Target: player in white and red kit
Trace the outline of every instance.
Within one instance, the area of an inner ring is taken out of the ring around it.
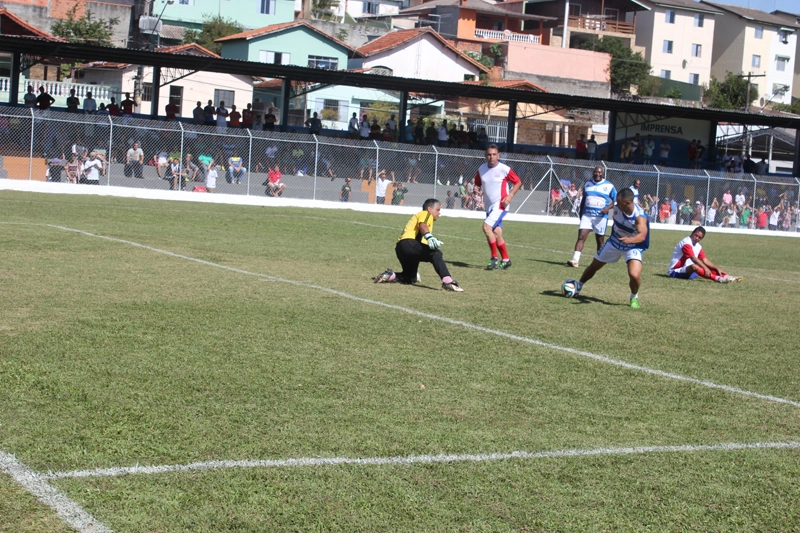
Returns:
[[[503,270],[512,266],[502,234],[502,222],[512,198],[521,187],[521,180],[511,168],[499,161],[499,149],[493,144],[488,146],[485,153],[486,162],[479,167],[474,181],[476,187],[480,187],[483,192],[486,211],[486,217],[483,224],[483,231],[486,236],[491,253],[491,258],[486,268],[488,270],[498,269]],[[498,260],[498,251],[500,255],[500,260]]]
[[[681,279],[694,279],[698,277],[704,277],[720,283],[727,283],[740,282],[743,277],[729,276],[707,258],[699,243],[704,237],[707,231],[700,225],[687,237],[681,240],[674,248],[668,271],[669,277]]]

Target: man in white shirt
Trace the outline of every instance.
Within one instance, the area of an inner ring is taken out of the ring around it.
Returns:
[[[26,107],[32,108],[36,108],[36,100],[37,98],[34,92],[34,89],[32,85],[28,85],[27,92],[24,96],[23,100]]]
[[[437,143],[439,147],[447,147],[449,138],[448,136],[447,121],[443,120],[441,124],[437,129]]]
[[[83,183],[93,185],[99,185],[100,178],[100,174],[105,173],[103,160],[97,157],[97,153],[93,151],[89,153],[89,158],[84,163],[82,168],[83,176]]]
[[[217,107],[215,111],[216,117],[217,133],[224,133],[227,129],[227,119],[229,112],[225,106],[224,101],[220,101],[219,107]]]
[[[134,142],[133,147],[128,150],[126,154],[126,165],[125,163],[124,173],[126,177],[130,177],[134,176],[139,179],[143,179],[142,168],[144,161],[144,155],[143,151],[139,146],[139,142]]]
[[[386,127],[390,130],[391,134],[393,140],[395,140],[397,135],[397,122],[393,113],[390,118],[386,122]]]
[[[91,91],[88,91],[83,103],[83,110],[85,114],[96,114],[97,109],[97,105],[96,101],[92,96]]]

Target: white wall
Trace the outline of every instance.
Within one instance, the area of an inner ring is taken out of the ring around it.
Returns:
[[[480,69],[469,62],[464,58],[447,48],[440,42],[430,35],[422,34],[422,37],[389,50],[374,55],[364,59],[363,64],[365,68],[381,66],[392,68],[394,76],[443,81],[458,82],[464,81],[464,75],[478,76]]]
[[[640,15],[647,22],[640,24],[637,20],[637,44],[642,44],[648,47],[646,58],[653,67],[652,74],[659,77],[662,70],[669,70],[673,80],[689,83],[691,74],[699,74],[699,84],[708,84],[711,75],[712,53],[714,41],[715,15],[705,14],[704,27],[694,27],[695,12],[675,9],[675,23],[666,23],[666,7],[654,6],[651,12],[644,12]],[[673,42],[672,54],[663,53],[663,44],[666,39]],[[692,44],[701,45],[701,57],[692,57]]]

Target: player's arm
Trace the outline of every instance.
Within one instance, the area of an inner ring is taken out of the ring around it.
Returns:
[[[509,181],[513,184],[511,189],[509,192],[501,202],[501,206],[504,210],[509,206],[513,197],[520,188],[522,184],[520,179],[513,170],[509,170],[507,177]]]
[[[720,268],[708,259],[704,252],[701,250],[700,254],[698,254],[698,257],[693,259],[694,262],[708,270],[716,273],[721,276],[726,274]]]
[[[581,199],[580,206],[578,212],[579,216],[582,217],[584,213],[585,204],[586,200],[586,190],[584,185],[584,187],[581,195]]]
[[[613,187],[609,195],[610,199],[610,204],[605,207],[601,210],[601,214],[607,214],[614,208],[616,201],[616,199],[617,195],[615,187],[614,189]]]
[[[628,244],[637,244],[645,241],[647,237],[648,233],[648,219],[644,216],[638,216],[636,219],[636,225],[637,235],[629,237],[624,237],[619,239],[621,243]]]
[[[428,225],[424,222],[420,222],[419,227],[418,225],[419,232],[427,242],[430,249],[435,250],[439,248],[443,243],[443,242],[433,236]]]

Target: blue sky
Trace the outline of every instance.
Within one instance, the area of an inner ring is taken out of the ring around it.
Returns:
[[[722,3],[757,9],[767,12],[778,10],[794,13],[800,13],[800,1],[796,0],[709,0]]]

